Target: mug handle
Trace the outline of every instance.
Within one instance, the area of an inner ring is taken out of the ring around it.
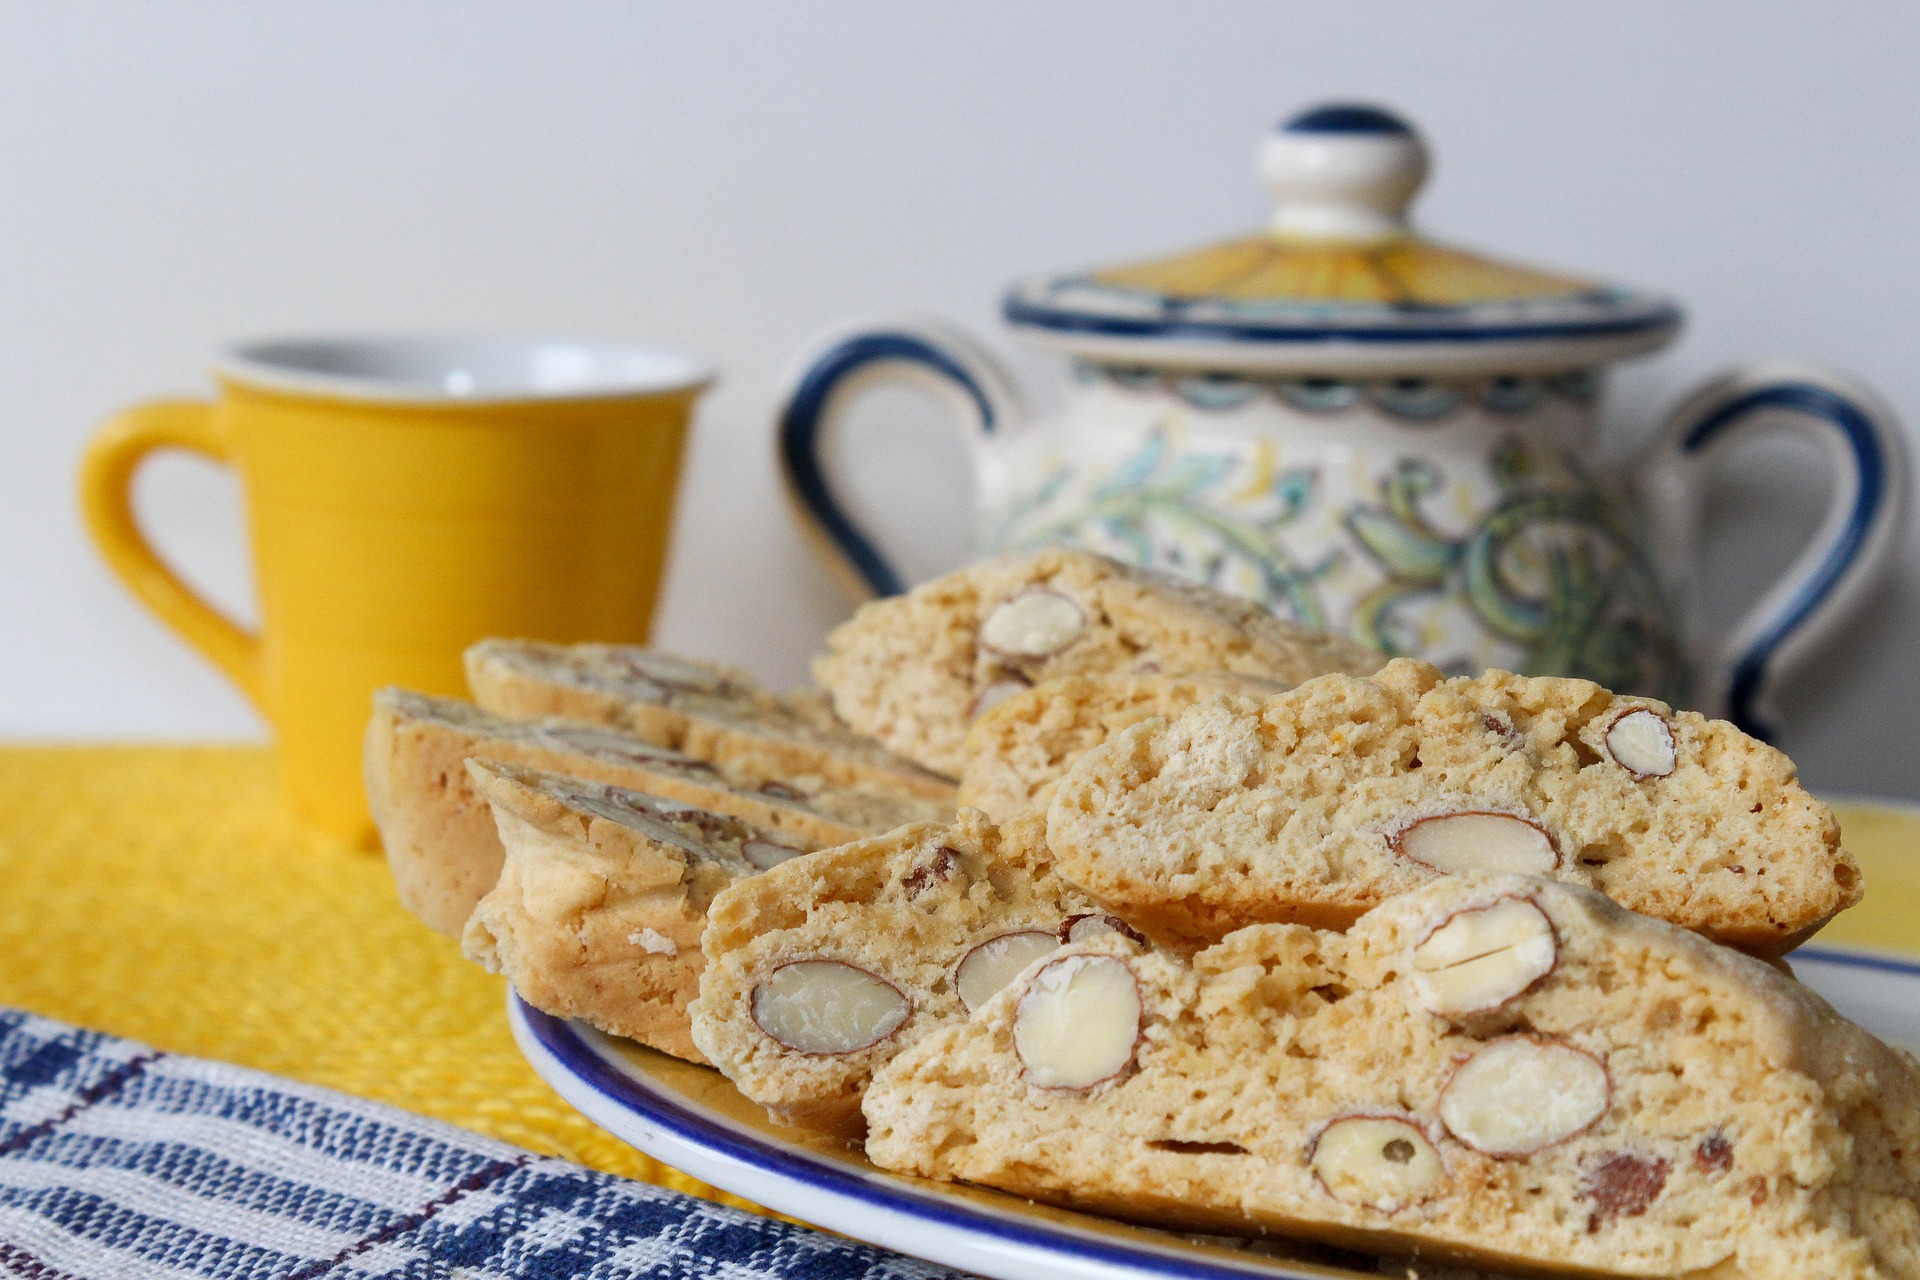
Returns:
[[[996,434],[1013,428],[1026,416],[1017,389],[999,361],[958,329],[937,320],[910,319],[838,331],[821,340],[797,362],[787,378],[777,425],[779,459],[789,499],[821,558],[859,597],[895,595],[906,590],[905,580],[868,533],[856,524],[837,495],[841,481],[823,448],[842,423],[856,393],[885,381],[930,390],[956,412],[978,465],[983,445]]]
[[[231,466],[231,441],[218,424],[213,403],[183,400],[152,402],[121,412],[102,426],[89,443],[80,468],[79,494],[86,525],[101,555],[127,588],[158,616],[225,673],[258,708],[262,699],[259,639],[207,603],[165,564],[140,528],[131,505],[131,489],[136,472],[149,453],[162,448],[181,448],[223,465]]]
[[[1735,368],[1701,388],[1674,411],[1656,439],[1645,476],[1649,511],[1690,554],[1694,547],[1706,472],[1730,451],[1764,431],[1786,427],[1822,445],[1836,480],[1824,522],[1792,566],[1702,658],[1709,708],[1759,737],[1771,736],[1778,690],[1863,602],[1889,566],[1910,511],[1912,479],[1906,440],[1898,420],[1876,394],[1854,379],[1822,367],[1795,362],[1769,362]]]

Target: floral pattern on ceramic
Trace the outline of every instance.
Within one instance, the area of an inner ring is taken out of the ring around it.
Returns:
[[[1421,237],[1406,216],[1428,167],[1424,143],[1406,122],[1376,107],[1334,104],[1305,112],[1264,138],[1258,164],[1277,205],[1262,232],[1156,260],[1019,281],[1006,294],[1003,313],[1022,339],[1071,359],[1074,374],[1063,411],[1036,426],[998,360],[954,328],[917,319],[832,334],[796,366],[777,425],[781,462],[797,512],[857,589],[888,594],[907,585],[841,501],[826,447],[848,398],[877,380],[911,382],[947,399],[972,432],[982,550],[1074,543],[1249,595],[1281,614],[1464,673],[1490,667],[1590,677],[1613,688],[1702,707],[1765,733],[1773,693],[1842,623],[1883,574],[1907,518],[1911,488],[1902,430],[1870,390],[1829,370],[1782,362],[1736,369],[1681,403],[1643,457],[1615,471],[1595,472],[1599,385],[1610,363],[1662,347],[1679,328],[1679,307],[1660,295],[1502,262]],[[1730,448],[1784,425],[1822,446],[1836,480],[1829,517],[1799,561],[1738,623],[1718,635],[1688,624],[1707,472]]]
[[[1324,630],[1335,625],[1315,585],[1327,565],[1308,567],[1293,563],[1283,533],[1313,508],[1318,476],[1313,468],[1279,470],[1270,442],[1257,442],[1248,450],[1188,451],[1182,433],[1164,426],[1154,429],[1134,452],[1103,471],[1077,478],[1071,465],[1056,458],[1036,489],[1016,501],[983,540],[988,550],[1032,549],[1052,544],[1072,545],[1216,586],[1260,601],[1276,613]]]
[[[1279,615],[1319,628],[1342,631],[1391,655],[1420,655],[1460,674],[1495,666],[1527,673],[1576,675],[1674,700],[1686,695],[1686,665],[1673,608],[1649,558],[1631,532],[1635,520],[1622,500],[1555,451],[1530,448],[1483,409],[1475,420],[1461,424],[1476,443],[1454,442],[1466,464],[1451,470],[1429,455],[1388,456],[1383,467],[1358,461],[1351,450],[1293,455],[1273,439],[1220,437],[1177,409],[1154,421],[1132,449],[1082,470],[1058,455],[1042,461],[1038,484],[1012,498],[981,539],[988,550],[1029,549],[1055,543],[1078,546],[1258,599]],[[1470,400],[1466,388],[1441,388],[1454,418]],[[1369,424],[1350,420],[1347,429],[1364,437]]]
[[[1463,674],[1494,666],[1531,674],[1572,675],[1678,702],[1686,698],[1689,686],[1677,619],[1650,556],[1633,535],[1630,512],[1563,457],[1531,450],[1513,440],[1496,449],[1490,470],[1502,492],[1463,533],[1452,537],[1429,521],[1426,504],[1443,502],[1451,486],[1425,459],[1402,459],[1381,482],[1381,503],[1351,507],[1343,518],[1348,530],[1385,577],[1355,603],[1349,629],[1354,636],[1393,656],[1438,652],[1447,643],[1446,616],[1456,612],[1465,614],[1465,629],[1485,635],[1489,643],[1473,661],[1440,663]]]

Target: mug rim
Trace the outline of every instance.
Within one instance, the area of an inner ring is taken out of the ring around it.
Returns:
[[[214,378],[253,390],[371,403],[452,408],[650,397],[703,390],[716,379],[712,363],[674,349],[648,344],[544,336],[429,334],[347,334],[268,337],[232,344],[218,354],[210,367]]]

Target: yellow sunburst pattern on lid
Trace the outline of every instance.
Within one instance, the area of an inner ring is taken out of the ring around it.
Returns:
[[[1139,289],[1182,300],[1216,298],[1240,301],[1380,303],[1397,305],[1442,306],[1511,300],[1582,296],[1598,287],[1592,282],[1504,263],[1408,235],[1366,245],[1263,234],[1215,244],[1163,259],[1094,271],[1091,279],[1110,286]]]
[[[1431,163],[1424,143],[1410,125],[1389,111],[1366,104],[1335,103],[1307,110],[1266,135],[1259,150],[1259,171],[1275,202],[1261,231],[1158,258],[1016,282],[1003,301],[1003,315],[1026,334],[1055,349],[1098,363],[1160,364],[1316,376],[1363,370],[1407,374],[1544,371],[1596,366],[1658,348],[1679,328],[1682,313],[1668,298],[1570,273],[1551,272],[1428,239],[1407,216]]]

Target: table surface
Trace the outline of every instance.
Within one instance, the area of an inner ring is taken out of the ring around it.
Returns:
[[[504,981],[461,959],[457,943],[428,931],[398,907],[383,859],[301,829],[281,806],[265,749],[221,746],[0,746],[0,1003],[187,1053],[262,1069],[423,1113],[538,1151],[712,1198],[744,1204],[647,1157],[595,1128],[537,1079],[511,1041],[504,1010]],[[1866,872],[1866,901],[1824,930],[1819,940],[1920,953],[1920,809],[1836,802],[1846,841]]]

